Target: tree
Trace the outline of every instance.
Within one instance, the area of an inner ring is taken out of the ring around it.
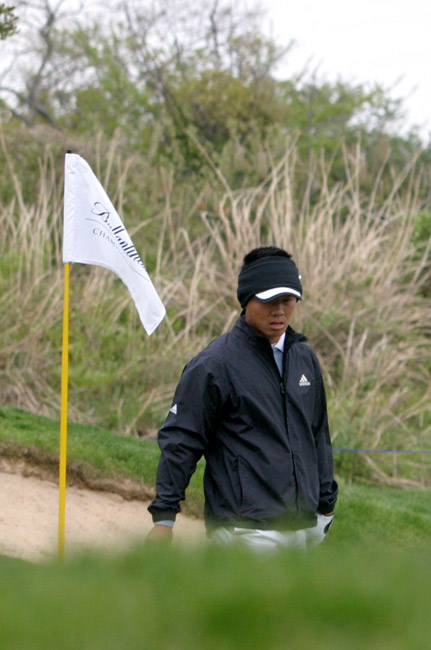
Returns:
[[[20,38],[12,52],[12,61],[0,76],[0,90],[4,96],[13,98],[7,104],[13,114],[30,127],[38,118],[57,128],[57,121],[52,105],[52,96],[68,83],[68,68],[64,59],[58,59],[60,44],[58,40],[58,28],[61,23],[79,14],[83,7],[83,1],[72,9],[64,8],[67,0],[57,0],[54,4],[53,0],[16,0],[16,9],[20,9]]]
[[[275,158],[283,155],[287,135],[293,134],[304,162],[324,151],[332,157],[332,180],[340,180],[344,165],[340,142],[349,144],[361,138],[364,154],[373,160],[382,149],[382,139],[392,142],[388,127],[398,120],[400,106],[380,87],[369,88],[340,81],[330,83],[306,71],[297,77],[282,81],[275,79],[275,65],[290,51],[290,45],[282,47],[263,34],[261,12],[240,9],[229,0],[155,0],[144,7],[140,0],[104,0],[110,10],[108,23],[100,14],[93,20],[78,10],[87,10],[92,0],[71,6],[64,0],[16,0],[17,8],[33,13],[20,17],[20,24],[28,30],[21,39],[22,47],[9,70],[0,77],[0,91],[12,113],[29,126],[42,122],[64,131],[92,137],[99,133],[108,140],[120,129],[129,150],[149,150],[185,173],[193,173],[204,168],[201,145],[217,164],[238,164],[237,150],[245,153],[235,174],[235,183],[259,182],[259,177],[247,177],[257,152],[270,149]],[[421,145],[410,138],[406,147],[397,139],[397,165],[402,166],[402,155]],[[263,176],[269,170],[262,167]]]
[[[17,32],[17,25],[18,17],[14,13],[15,7],[6,6],[4,3],[0,3],[0,40],[4,40]]]

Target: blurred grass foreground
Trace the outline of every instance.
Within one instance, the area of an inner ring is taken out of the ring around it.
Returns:
[[[425,555],[418,552],[398,554],[388,549],[363,552],[353,540],[349,548],[315,550],[312,554],[302,555],[293,552],[262,558],[235,548],[225,552],[214,548],[188,550],[153,548],[139,549],[115,558],[88,555],[76,558],[65,566],[34,566],[1,558],[2,596],[0,603],[0,645],[9,650],[52,649],[56,648],[88,650],[165,650],[169,649],[248,650],[316,649],[320,650],[378,648],[384,650],[425,650],[429,647],[431,586],[431,565]]]

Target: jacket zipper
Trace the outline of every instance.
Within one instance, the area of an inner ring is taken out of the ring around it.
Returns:
[[[280,390],[283,402],[283,406],[285,419],[286,432],[288,440],[290,445],[289,435],[288,420],[287,414],[286,393],[286,388],[283,379],[280,382]],[[291,448],[292,463],[293,467],[293,474],[295,482],[296,494],[296,505],[297,513],[299,510],[299,493],[294,454]],[[286,366],[284,369],[284,373],[286,377],[287,371],[287,359],[286,361]]]

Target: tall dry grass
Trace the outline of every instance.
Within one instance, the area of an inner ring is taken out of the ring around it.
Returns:
[[[210,234],[209,257],[214,245],[226,276],[211,274],[203,284],[216,295],[224,290],[227,305],[232,304],[236,274],[243,254],[256,245],[277,244],[292,251],[302,274],[305,296],[296,321],[297,329],[304,329],[320,356],[327,383],[334,425],[332,438],[340,446],[374,448],[385,447],[404,449],[431,448],[431,402],[429,301],[421,294],[429,279],[430,241],[420,255],[413,243],[416,217],[421,205],[419,196],[423,179],[413,160],[399,176],[394,177],[390,191],[385,195],[381,191],[382,173],[377,176],[373,190],[367,197],[362,194],[360,180],[364,167],[359,146],[354,152],[345,151],[346,183],[329,187],[328,168],[323,161],[310,170],[307,186],[298,205],[295,183],[296,151],[292,148],[261,187],[236,194],[227,191],[221,203],[217,219],[202,215]],[[400,476],[393,477],[392,459],[378,466],[370,455],[361,458],[381,480],[401,482]],[[429,479],[429,464],[409,462],[412,469],[405,483],[416,482],[415,472],[423,480],[425,467]],[[319,187],[318,197],[312,195],[312,187]]]
[[[103,180],[139,249],[153,260],[152,278],[168,310],[167,319],[150,339],[144,335],[130,298],[120,281],[104,268],[72,266],[71,324],[70,418],[100,423],[129,434],[152,435],[162,420],[184,362],[212,338],[232,326],[240,312],[236,297],[236,279],[244,254],[255,246],[274,244],[292,251],[302,274],[305,298],[297,311],[294,327],[305,331],[321,360],[328,390],[334,442],[340,446],[364,447],[431,448],[429,306],[421,292],[429,274],[429,246],[419,255],[412,238],[420,205],[421,184],[426,181],[413,160],[400,175],[394,176],[391,189],[384,192],[380,173],[370,194],[363,196],[360,180],[365,168],[360,148],[345,152],[345,182],[332,186],[329,181],[329,166],[323,159],[310,164],[303,187],[294,142],[259,187],[233,192],[219,169],[213,167],[215,183],[208,193],[217,210],[200,210],[180,218],[174,174],[164,169],[157,174],[165,204],[151,221],[121,212],[133,166],[121,158],[113,145],[108,152]],[[0,401],[52,416],[58,415],[63,282],[61,256],[62,183],[48,150],[41,160],[39,192],[30,206],[24,201],[18,171],[14,168],[3,144],[15,193],[14,201],[0,208],[1,247],[0,346]],[[395,481],[393,467],[364,456],[358,465],[348,465],[348,473],[362,472],[364,463],[379,480]],[[429,469],[422,465],[409,467],[404,481],[416,481],[415,473],[425,476]],[[149,229],[156,234],[149,251],[144,244]]]
[[[9,205],[1,204],[0,211],[1,232],[0,255],[1,259],[0,328],[2,335],[0,350],[1,402],[25,407],[32,411],[48,412],[55,401],[55,395],[49,381],[49,376],[53,364],[51,344],[45,337],[48,322],[51,328],[61,317],[61,279],[59,263],[60,237],[59,218],[61,203],[57,179],[53,177],[49,156],[39,162],[40,191],[32,205],[27,205],[23,199],[20,179],[7,154],[6,159],[8,166],[7,172],[14,189],[14,198]],[[0,132],[2,149],[6,151],[3,136]]]

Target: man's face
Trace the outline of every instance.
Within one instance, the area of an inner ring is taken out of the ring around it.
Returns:
[[[270,302],[264,303],[255,298],[250,299],[245,308],[245,320],[256,332],[265,336],[270,340],[271,344],[275,344],[286,330],[289,325],[297,303],[297,298],[287,295],[276,299]]]

